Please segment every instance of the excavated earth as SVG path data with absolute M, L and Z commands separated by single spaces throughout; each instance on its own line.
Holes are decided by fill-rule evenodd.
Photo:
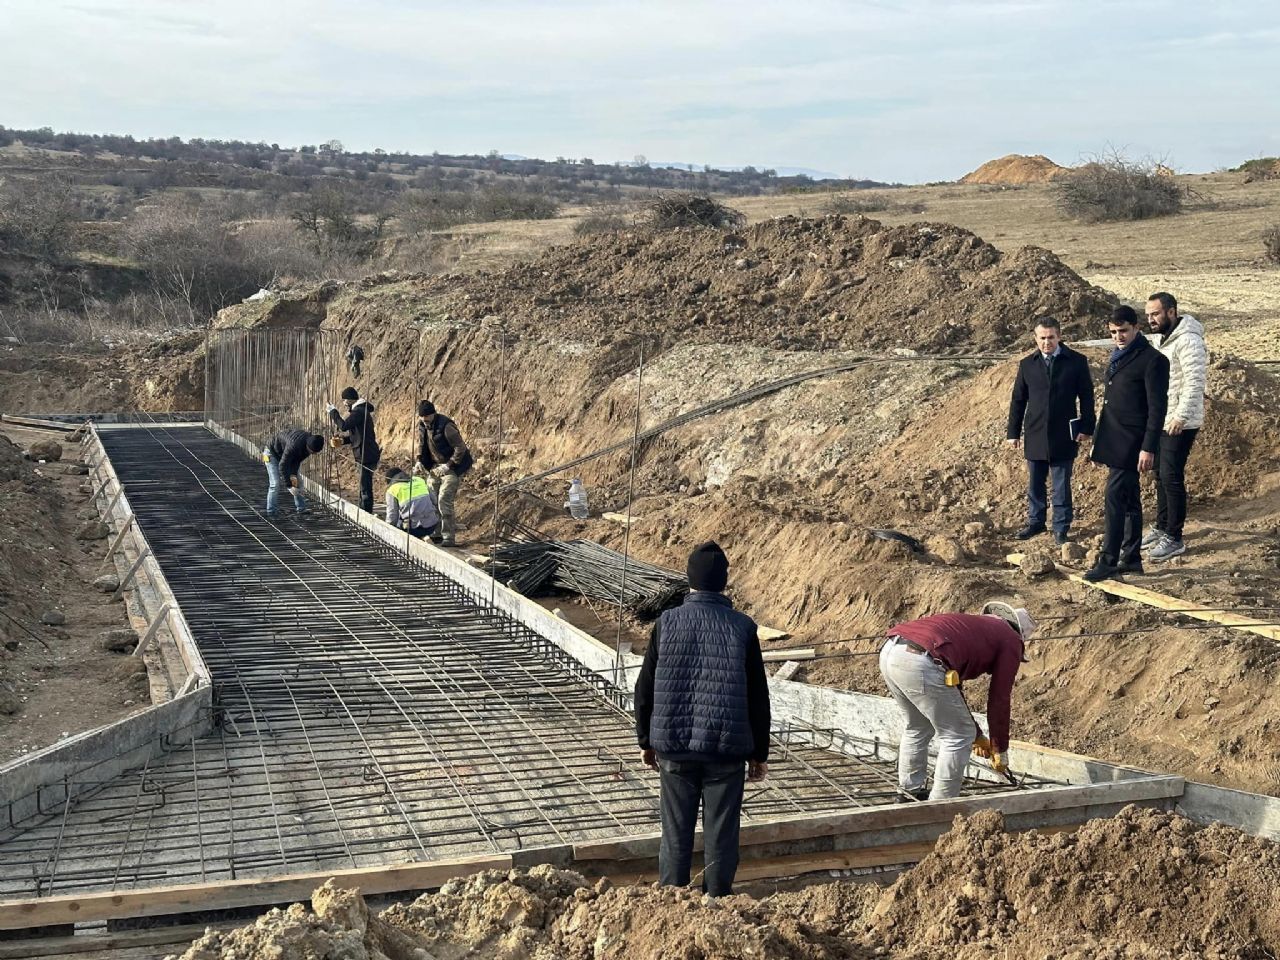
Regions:
M 303 903 L 272 912 L 236 931 L 206 933 L 179 960 L 346 958 L 350 960 L 730 960 L 741 958 L 967 960 L 1262 960 L 1280 950 L 1280 847 L 1224 826 L 1201 827 L 1175 815 L 1130 806 L 1114 818 L 1091 821 L 1073 832 L 1008 834 L 998 811 L 958 820 L 925 859 L 886 888 L 853 881 L 829 881 L 756 899 L 742 894 L 715 900 L 686 889 L 612 885 L 546 866 L 511 873 L 491 872 L 449 882 L 438 892 L 372 914 L 357 893 L 327 884 L 314 893 L 310 910 Z

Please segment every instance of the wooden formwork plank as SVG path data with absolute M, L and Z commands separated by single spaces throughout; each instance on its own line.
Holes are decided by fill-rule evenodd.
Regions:
M 295 874 L 266 878 L 65 895 L 0 902 L 0 931 L 98 920 L 146 917 L 310 900 L 311 892 L 331 877 L 340 886 L 357 888 L 365 894 L 434 888 L 455 877 L 473 874 L 485 870 L 510 870 L 513 861 L 509 855 L 491 855 L 440 861 Z
M 1280 626 L 1223 611 L 1114 579 L 1095 582 L 1086 581 L 1079 574 L 1067 573 L 1068 579 L 1100 591 L 1167 611 L 1175 611 L 1190 618 L 1256 634 L 1274 640 L 1280 640 Z M 1025 554 L 1013 553 L 1006 555 L 1006 562 L 1016 565 L 1021 563 Z
M 1182 777 L 1153 775 L 1111 782 L 1040 788 L 910 804 L 867 807 L 843 813 L 743 825 L 739 836 L 742 847 L 804 840 L 826 836 L 845 836 L 926 824 L 949 824 L 956 815 L 968 815 L 984 809 L 996 809 L 1008 814 L 1046 812 L 1077 808 L 1083 810 L 1102 804 L 1123 804 L 1152 800 L 1176 799 L 1183 794 L 1184 781 Z M 661 835 L 656 832 L 639 836 L 574 844 L 574 860 L 593 861 L 637 859 L 656 855 Z M 695 838 L 695 848 L 701 849 L 701 834 Z

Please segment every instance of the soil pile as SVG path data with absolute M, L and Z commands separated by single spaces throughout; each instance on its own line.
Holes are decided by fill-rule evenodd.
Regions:
M 759 899 L 741 894 L 712 901 L 689 889 L 613 885 L 543 865 L 526 871 L 487 872 L 448 882 L 440 891 L 372 916 L 356 892 L 327 885 L 314 892 L 311 911 L 301 904 L 269 912 L 252 925 L 229 933 L 209 932 L 182 954 L 181 960 L 231 960 L 267 956 L 285 960 L 336 956 L 356 960 L 641 960 L 726 960 L 751 957 L 837 960 L 1029 957 L 1044 960 L 1205 958 L 1231 960 L 1271 956 L 1280 942 L 1280 905 L 1273 895 L 1280 878 L 1280 847 L 1224 826 L 1201 827 L 1175 815 L 1130 806 L 1115 818 L 1091 821 L 1073 833 L 1007 835 L 1000 813 L 991 810 L 957 822 L 929 856 L 887 890 L 851 881 L 826 881 Z
M 862 350 L 900 347 L 957 352 L 1005 348 L 1022 337 L 1029 318 L 1048 313 L 1059 317 L 1070 334 L 1098 325 L 1115 303 L 1111 295 L 1086 283 L 1049 251 L 1028 246 L 1008 256 L 969 231 L 948 224 L 920 223 L 892 227 L 861 217 L 832 216 L 814 219 L 780 218 L 728 234 L 707 230 L 625 234 L 577 242 L 495 275 L 428 281 L 426 293 L 440 292 L 440 306 L 456 319 L 477 320 L 496 314 L 519 326 L 582 339 L 611 339 L 621 331 L 650 330 L 694 342 L 755 343 L 783 348 L 848 346 Z
M 851 936 L 871 898 L 865 888 L 806 891 L 761 901 L 742 895 L 712 901 L 694 890 L 639 886 L 613 887 L 607 880 L 591 883 L 576 873 L 539 865 L 528 871 L 490 871 L 446 883 L 440 891 L 371 916 L 356 891 L 335 889 L 330 882 L 313 894 L 311 911 L 301 904 L 269 912 L 252 925 L 231 932 L 208 932 L 181 955 L 181 960 L 228 960 L 267 956 L 283 960 L 311 960 L 316 957 L 341 957 L 347 960 L 553 960 L 735 960 L 750 957 L 790 960 L 866 960 L 874 955 Z
M 1062 167 L 1043 155 L 1025 155 L 1011 154 L 985 163 L 961 178 L 960 183 L 1010 185 L 1016 185 L 1047 182 L 1067 172 L 1068 168 Z
M 1049 251 L 1031 246 L 1007 255 L 971 232 L 945 223 L 916 223 L 891 227 L 863 217 L 832 216 L 810 219 L 783 217 L 730 233 L 700 229 L 614 234 L 580 240 L 498 273 L 440 277 L 380 275 L 364 282 L 295 292 L 222 311 L 216 325 L 320 325 L 336 313 L 384 323 L 391 317 L 417 325 L 434 319 L 466 324 L 501 316 L 513 330 L 577 341 L 610 342 L 643 331 L 667 341 L 763 344 L 778 348 L 930 349 L 957 352 L 1006 348 L 1021 339 L 1030 318 L 1048 313 L 1060 318 L 1068 335 L 1099 327 L 1116 301 L 1110 294 L 1085 282 Z
M 1272 956 L 1280 941 L 1280 903 L 1274 895 L 1280 879 L 1280 847 L 1219 824 L 1204 828 L 1175 815 L 1130 806 L 1115 818 L 1090 821 L 1076 832 L 1050 835 L 1004 833 L 1003 816 L 992 810 L 958 821 L 926 859 L 894 884 L 874 911 L 868 933 L 905 958 L 1018 956 L 1044 958 L 1247 958 Z

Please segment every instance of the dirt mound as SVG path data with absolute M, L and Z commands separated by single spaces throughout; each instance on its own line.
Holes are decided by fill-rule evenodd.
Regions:
M 799 960 L 862 960 L 874 954 L 839 932 L 871 902 L 867 892 L 788 895 L 776 902 L 743 896 L 712 900 L 691 889 L 611 886 L 606 880 L 591 884 L 578 874 L 540 865 L 528 871 L 486 872 L 446 883 L 440 891 L 371 916 L 356 891 L 336 889 L 330 882 L 313 894 L 311 911 L 301 904 L 271 911 L 253 924 L 228 933 L 208 932 L 183 953 L 180 960 L 228 960 L 268 956 L 284 960 L 341 957 L 351 960 L 452 960 L 463 957 L 485 960 L 735 960 L 746 957 L 792 958 Z M 818 908 L 816 917 L 805 916 L 813 905 Z
M 992 810 L 956 822 L 930 855 L 886 890 L 853 881 L 821 882 L 761 899 L 740 895 L 713 900 L 689 889 L 613 885 L 543 865 L 526 871 L 490 872 L 448 882 L 437 892 L 371 916 L 358 894 L 327 884 L 314 893 L 311 911 L 301 904 L 269 912 L 252 925 L 227 933 L 207 933 L 182 955 L 181 960 L 225 960 L 265 956 L 288 960 L 338 956 L 355 960 L 452 960 L 463 957 L 485 960 L 732 960 L 745 957 L 835 960 L 1031 957 L 1047 960 L 1205 958 L 1240 960 L 1272 956 L 1280 941 L 1280 904 L 1273 895 L 1280 878 L 1280 847 L 1224 826 L 1201 827 L 1175 815 L 1130 806 L 1114 818 L 1091 821 L 1074 832 L 1006 834 L 1001 814 Z
M 754 343 L 787 349 L 844 346 L 861 350 L 903 347 L 959 352 L 1005 348 L 1022 338 L 1030 318 L 1047 313 L 1059 317 L 1069 334 L 1100 327 L 1115 301 L 1109 294 L 1084 282 L 1049 251 L 1030 246 L 1008 255 L 966 230 L 947 224 L 921 223 L 892 227 L 865 218 L 834 216 L 813 219 L 779 218 L 730 234 L 709 230 L 630 233 L 582 240 L 496 274 L 409 281 L 389 297 L 409 316 L 432 314 L 469 322 L 499 315 L 516 329 L 581 341 L 608 342 L 641 330 L 683 342 Z M 239 322 L 240 309 L 219 322 Z
M 1115 818 L 1090 821 L 1075 832 L 1050 835 L 1005 833 L 1002 815 L 991 810 L 957 822 L 926 859 L 894 884 L 874 911 L 868 932 L 903 957 L 983 957 L 1012 955 L 1042 958 L 1250 958 L 1271 956 L 1280 942 L 1280 903 L 1274 895 L 1280 879 L 1280 847 L 1220 825 L 1203 828 L 1175 815 L 1130 806 Z
M 1043 155 L 1034 156 L 1011 154 L 985 163 L 961 178 L 960 183 L 1011 185 L 1048 182 L 1067 172 L 1069 168 L 1062 167 Z

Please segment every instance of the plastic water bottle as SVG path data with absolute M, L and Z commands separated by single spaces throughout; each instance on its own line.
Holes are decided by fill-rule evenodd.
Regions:
M 580 478 L 573 478 L 568 494 L 568 500 L 566 504 L 572 517 L 578 520 L 584 520 L 589 517 L 588 498 L 587 491 Z

